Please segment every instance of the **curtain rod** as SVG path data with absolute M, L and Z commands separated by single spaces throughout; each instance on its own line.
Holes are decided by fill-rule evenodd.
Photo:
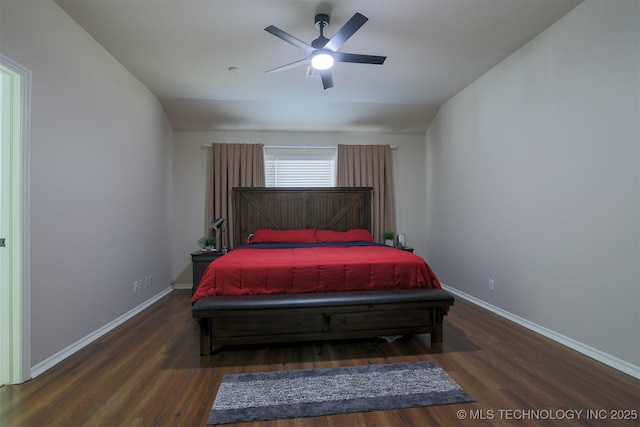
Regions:
M 264 148 L 269 149 L 337 149 L 337 146 L 269 146 L 265 145 Z M 203 148 L 211 148 L 212 144 L 204 144 L 200 147 Z M 390 146 L 392 150 L 396 150 L 398 147 L 394 145 L 390 145 Z

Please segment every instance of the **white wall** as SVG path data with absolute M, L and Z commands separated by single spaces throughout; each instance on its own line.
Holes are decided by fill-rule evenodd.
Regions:
M 396 211 L 398 232 L 407 235 L 407 244 L 415 248 L 417 254 L 424 254 L 426 250 L 424 229 L 425 203 L 426 195 L 424 185 L 425 174 L 423 162 L 425 152 L 423 136 L 413 135 L 323 133 L 282 132 L 178 132 L 174 134 L 174 182 L 173 226 L 174 232 L 173 274 L 175 285 L 192 284 L 190 253 L 198 249 L 198 241 L 205 233 L 205 205 L 207 160 L 208 150 L 200 148 L 205 144 L 215 143 L 260 143 L 273 146 L 301 145 L 306 146 L 335 146 L 339 144 L 389 144 L 397 146 L 393 153 L 396 195 Z
M 636 367 L 640 366 L 640 142 L 639 119 L 640 33 L 639 28 L 640 4 L 636 1 L 586 1 L 445 104 L 427 131 L 427 257 L 443 283 L 488 303 Z M 495 279 L 495 292 L 488 289 L 489 278 Z
M 2 2 L 0 17 L 0 52 L 32 72 L 30 177 L 31 271 L 31 353 L 34 366 L 87 336 L 170 286 L 171 236 L 170 232 L 172 131 L 157 99 L 53 2 L 22 2 Z M 133 281 L 153 274 L 154 286 L 134 295 Z

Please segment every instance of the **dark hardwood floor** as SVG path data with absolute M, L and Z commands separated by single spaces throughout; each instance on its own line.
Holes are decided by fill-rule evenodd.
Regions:
M 347 342 L 307 343 L 231 348 L 209 357 L 199 357 L 197 324 L 190 316 L 188 291 L 175 291 L 129 321 L 38 377 L 21 385 L 0 387 L 0 426 L 149 426 L 164 425 L 201 426 L 205 423 L 222 376 L 230 373 L 435 360 L 477 401 L 473 403 L 246 424 L 260 426 L 640 426 L 640 381 L 516 325 L 459 298 L 445 320 L 445 344 L 432 346 L 428 336 L 407 337 L 391 343 L 376 339 Z

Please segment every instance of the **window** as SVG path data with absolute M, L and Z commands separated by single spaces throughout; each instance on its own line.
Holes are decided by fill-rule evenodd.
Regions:
M 265 171 L 266 187 L 334 187 L 336 183 L 336 149 L 323 147 L 319 148 L 265 147 Z

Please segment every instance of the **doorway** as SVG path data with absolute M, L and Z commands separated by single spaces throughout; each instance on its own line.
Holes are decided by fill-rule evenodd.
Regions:
M 29 298 L 28 215 L 28 163 L 30 79 L 30 72 L 4 56 L 0 54 L 0 384 L 16 384 L 26 381 L 30 376 L 30 327 Z

